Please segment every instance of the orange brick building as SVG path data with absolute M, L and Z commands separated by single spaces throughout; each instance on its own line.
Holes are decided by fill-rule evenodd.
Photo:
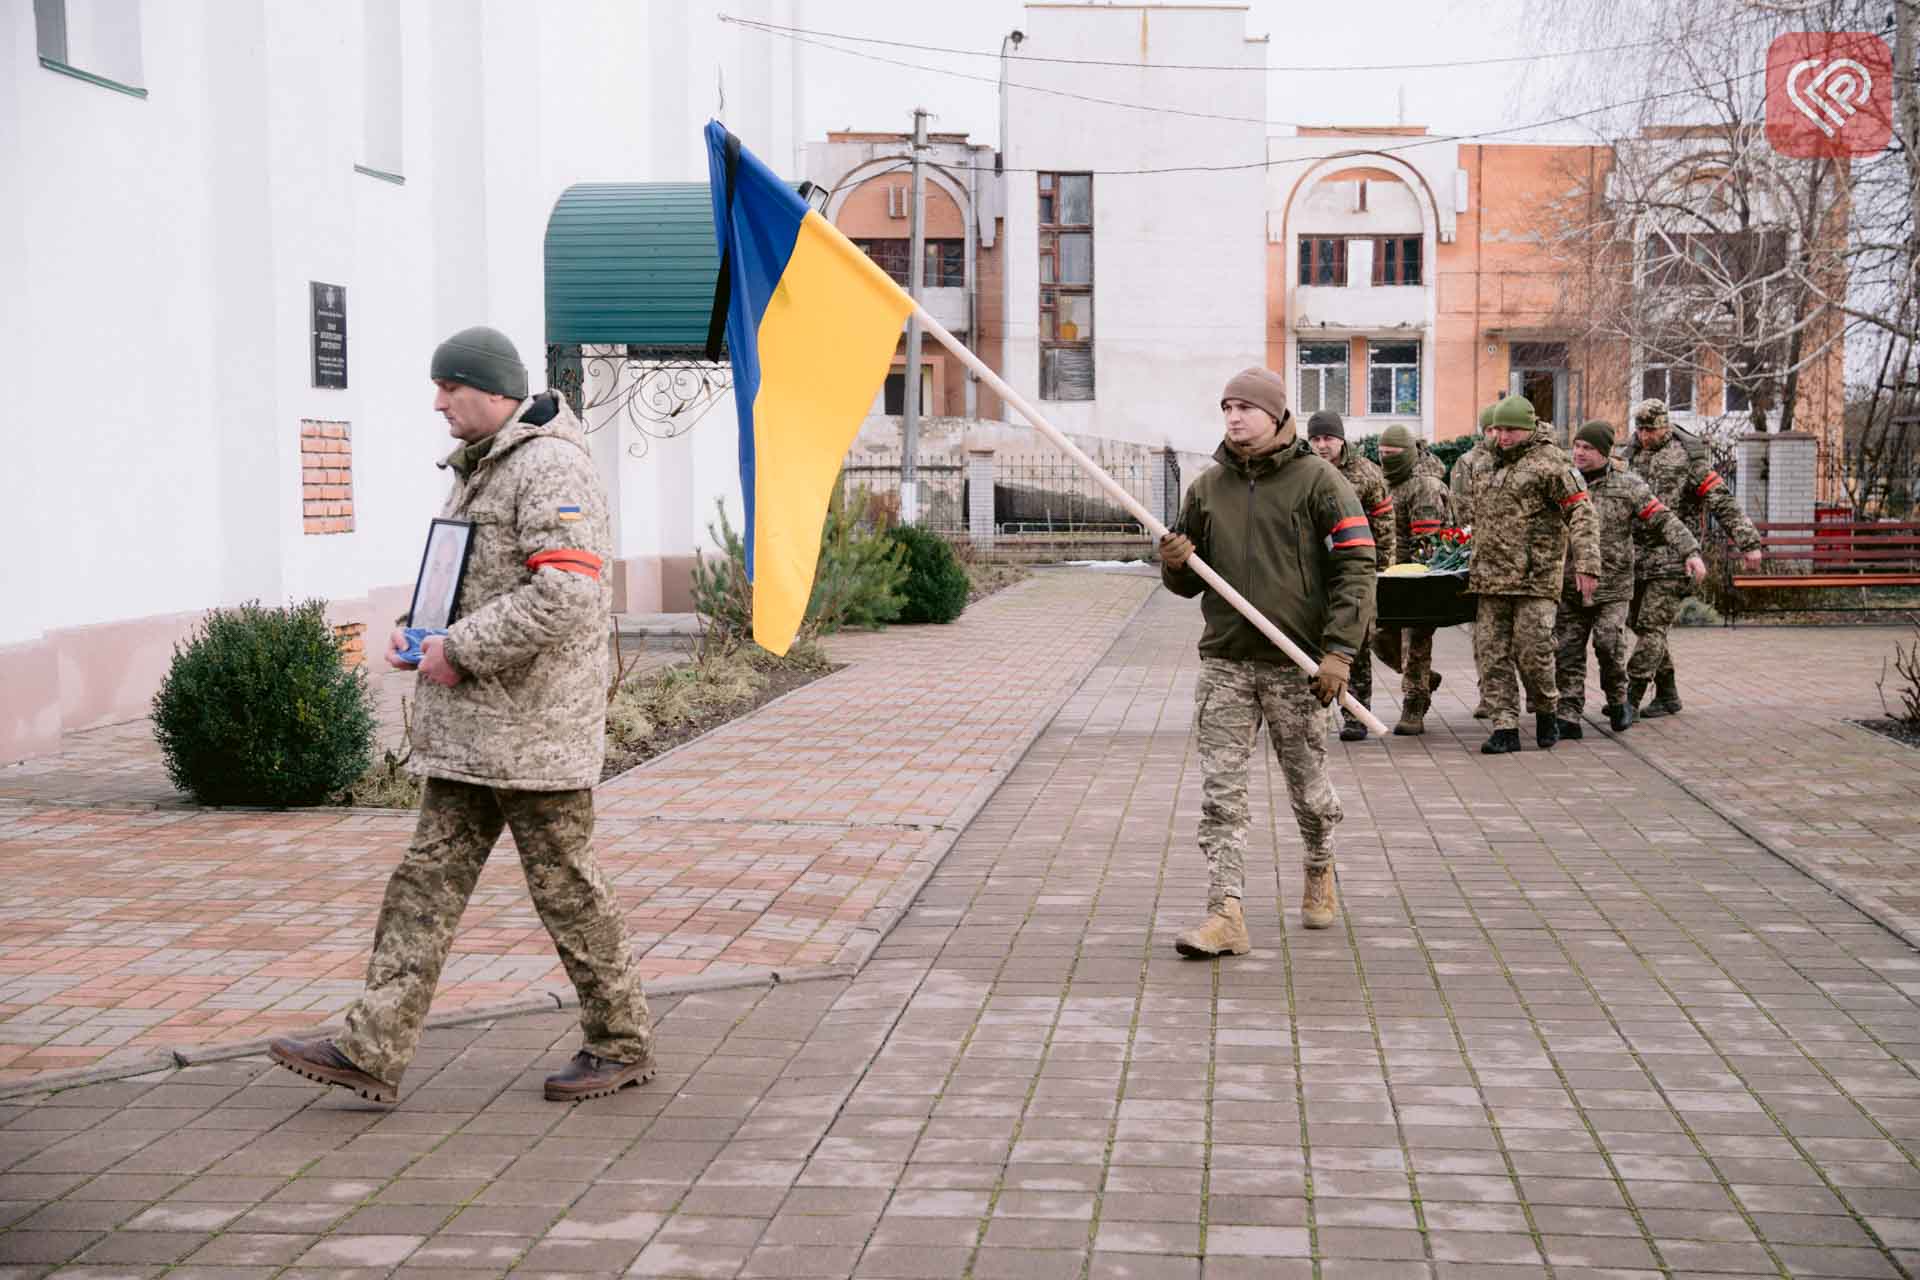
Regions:
M 1718 374 L 1724 353 L 1702 348 L 1685 370 L 1655 365 L 1623 339 L 1593 340 L 1581 310 L 1626 288 L 1634 262 L 1623 244 L 1588 243 L 1566 230 L 1598 222 L 1614 151 L 1594 144 L 1459 144 L 1405 127 L 1308 129 L 1269 140 L 1268 365 L 1285 373 L 1304 411 L 1333 406 L 1350 419 L 1349 435 L 1365 435 L 1403 422 L 1428 439 L 1448 439 L 1473 430 L 1481 407 L 1506 393 L 1526 394 L 1541 417 L 1563 428 L 1597 416 L 1622 426 L 1632 401 L 1656 393 L 1676 403 L 1676 421 L 1695 428 L 1744 429 L 1747 407 Z M 1844 349 L 1838 342 L 1801 373 L 1795 428 L 1827 441 L 1837 437 L 1844 405 Z

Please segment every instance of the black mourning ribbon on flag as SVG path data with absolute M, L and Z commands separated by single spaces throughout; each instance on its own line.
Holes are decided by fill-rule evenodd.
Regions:
M 725 197 L 725 217 L 721 259 L 715 290 L 705 351 L 706 361 L 715 362 L 720 358 L 730 302 L 731 286 L 731 246 L 733 238 L 733 212 L 736 178 L 741 148 L 740 140 L 728 130 L 724 145 Z

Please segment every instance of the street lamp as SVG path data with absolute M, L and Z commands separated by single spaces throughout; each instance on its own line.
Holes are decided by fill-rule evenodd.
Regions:
M 1002 173 L 1007 145 L 1008 92 L 1007 77 L 1009 44 L 1016 48 L 1025 40 L 1024 33 L 1016 29 L 1003 38 L 1000 54 L 999 95 L 1000 116 L 999 123 L 1000 127 L 999 146 L 996 156 L 995 175 Z

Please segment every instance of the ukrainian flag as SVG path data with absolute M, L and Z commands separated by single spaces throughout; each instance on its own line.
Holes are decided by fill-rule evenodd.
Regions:
M 753 585 L 753 631 L 756 642 L 777 655 L 786 653 L 801 624 L 813 586 L 823 521 L 844 456 L 887 373 L 902 325 L 914 306 L 910 296 L 715 121 L 707 126 L 712 197 L 721 266 L 725 328 L 734 373 L 748 576 Z

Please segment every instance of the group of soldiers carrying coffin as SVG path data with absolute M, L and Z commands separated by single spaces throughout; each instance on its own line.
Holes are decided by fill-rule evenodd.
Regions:
M 1337 915 L 1332 834 L 1343 812 L 1325 771 L 1326 710 L 1344 691 L 1369 703 L 1372 655 L 1402 676 L 1398 735 L 1420 735 L 1442 675 L 1432 666 L 1433 628 L 1376 627 L 1370 580 L 1375 572 L 1412 559 L 1418 542 L 1456 527 L 1472 529 L 1467 589 L 1475 598 L 1473 641 L 1481 718 L 1492 724 L 1483 754 L 1521 751 L 1522 689 L 1541 750 L 1581 736 L 1588 646 L 1597 654 L 1605 714 L 1614 732 L 1682 709 L 1666 635 L 1691 587 L 1707 570 L 1689 523 L 1710 509 L 1751 565 L 1760 558 L 1758 535 L 1696 441 L 1675 431 L 1665 402 L 1645 399 L 1632 409 L 1632 436 L 1619 459 L 1612 424 L 1589 420 L 1563 450 L 1525 397 L 1511 395 L 1482 410 L 1477 442 L 1448 469 L 1406 426 L 1382 434 L 1377 466 L 1348 445 L 1340 414 L 1319 410 L 1299 430 L 1278 375 L 1251 368 L 1230 381 L 1221 402 L 1228 429 L 1213 468 L 1194 481 L 1175 529 L 1159 544 L 1163 582 L 1178 595 L 1205 595 L 1195 720 L 1204 791 L 1198 839 L 1209 865 L 1209 913 L 1201 925 L 1178 934 L 1174 945 L 1187 956 L 1242 954 L 1251 948 L 1243 911 L 1248 759 L 1263 721 L 1278 757 L 1305 850 L 1301 914 L 1306 928 L 1327 928 Z M 1309 678 L 1203 583 L 1186 562 L 1198 554 L 1320 663 Z M 1344 709 L 1343 741 L 1362 741 L 1367 727 Z

